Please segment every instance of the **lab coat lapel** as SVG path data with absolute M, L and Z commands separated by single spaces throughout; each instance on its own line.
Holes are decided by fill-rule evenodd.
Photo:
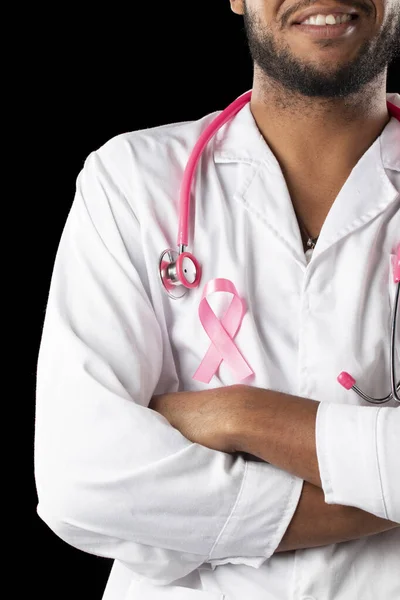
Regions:
M 253 216 L 266 226 L 298 263 L 305 267 L 307 263 L 305 257 L 299 228 L 288 189 L 279 164 L 275 156 L 263 138 L 252 116 L 249 105 L 246 105 L 233 120 L 221 129 L 215 139 L 214 148 L 214 159 L 216 163 L 238 162 L 247 163 L 252 169 L 246 171 L 247 175 L 243 178 L 234 196 L 235 200 L 242 202 Z M 363 155 L 353 169 L 334 202 L 326 218 L 313 254 L 313 260 L 328 248 L 373 219 L 392 203 L 399 200 L 398 192 L 388 177 L 385 169 L 400 170 L 400 122 L 393 117 L 381 134 Z M 387 94 L 387 100 L 400 107 L 400 96 L 396 94 Z
M 216 164 L 223 163 L 243 163 L 250 167 L 244 170 L 234 197 L 234 201 L 242 202 L 253 218 L 268 228 L 277 241 L 302 265 L 306 265 L 300 233 L 289 192 L 281 169 L 278 161 L 261 134 L 251 113 L 249 105 L 246 105 L 233 120 L 221 129 L 217 134 L 214 145 L 214 160 Z
M 385 168 L 393 168 L 400 171 L 400 123 L 392 117 L 382 133 L 367 150 L 354 167 L 335 200 L 324 222 L 313 256 L 314 260 L 328 248 L 359 228 L 364 226 L 385 210 L 392 203 L 400 201 L 399 194 L 387 175 Z

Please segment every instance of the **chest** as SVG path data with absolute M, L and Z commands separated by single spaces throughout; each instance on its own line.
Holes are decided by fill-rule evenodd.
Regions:
M 320 232 L 332 206 L 343 187 L 348 177 L 349 173 L 330 179 L 325 178 L 317 179 L 311 177 L 297 176 L 287 176 L 285 178 L 293 208 L 300 226 L 303 225 L 309 236 L 313 238 L 318 236 Z
M 389 354 L 390 317 L 392 308 L 390 291 L 389 262 L 384 256 L 376 263 L 374 273 L 370 269 L 372 255 L 369 250 L 367 237 L 360 236 L 319 256 L 304 268 L 273 234 L 255 225 L 243 214 L 241 219 L 238 214 L 233 228 L 220 227 L 218 236 L 212 236 L 200 257 L 203 273 L 200 288 L 189 292 L 182 301 L 165 303 L 164 316 L 182 389 L 205 389 L 238 383 L 235 373 L 226 361 L 222 360 L 209 384 L 196 381 L 192 378 L 212 345 L 212 339 L 200 320 L 199 311 L 205 284 L 217 278 L 225 278 L 233 283 L 239 297 L 245 302 L 245 312 L 239 330 L 231 339 L 254 372 L 249 382 L 256 386 L 329 401 L 358 402 L 358 397 L 351 398 L 337 383 L 336 378 L 342 370 L 350 371 L 371 394 L 379 393 L 388 381 L 390 359 Z M 232 301 L 231 293 L 214 293 L 206 298 L 218 321 L 222 321 Z M 360 252 L 364 257 L 360 263 Z
M 182 300 L 172 301 L 163 293 L 155 265 L 162 250 L 171 246 L 175 237 L 178 215 L 175 194 L 164 187 L 164 197 L 158 199 L 160 211 L 150 202 L 143 203 L 142 232 L 151 297 L 157 318 L 165 330 L 165 342 L 172 351 L 180 389 L 195 390 L 239 383 L 235 373 L 223 359 L 208 384 L 192 379 L 213 342 L 201 323 L 199 311 L 205 285 L 218 277 L 233 283 L 246 308 L 240 327 L 233 337 L 235 344 L 254 372 L 250 384 L 284 392 L 333 401 L 358 403 L 358 396 L 352 397 L 335 381 L 342 369 L 351 372 L 373 395 L 381 392 L 388 380 L 390 360 L 388 342 L 390 331 L 391 300 L 389 264 L 390 252 L 400 227 L 400 212 L 392 212 L 370 220 L 361 227 L 358 220 L 344 221 L 341 214 L 359 192 L 359 184 L 348 187 L 329 211 L 335 191 L 321 207 L 316 217 L 327 222 L 310 263 L 306 261 L 289 191 L 282 174 L 268 169 L 225 164 L 216 169 L 208 169 L 207 176 L 196 179 L 190 235 L 191 250 L 203 268 L 200 287 L 189 291 Z M 218 293 L 207 299 L 217 319 L 222 320 L 233 295 Z M 307 202 L 306 192 L 303 188 L 300 200 Z

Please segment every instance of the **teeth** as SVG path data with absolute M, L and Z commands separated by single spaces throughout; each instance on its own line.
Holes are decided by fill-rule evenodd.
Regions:
M 344 14 L 335 18 L 335 16 L 331 14 L 329 15 L 325 15 L 317 14 L 319 15 L 314 15 L 310 17 L 301 23 L 303 25 L 333 25 L 343 23 L 352 20 L 352 16 L 349 14 Z

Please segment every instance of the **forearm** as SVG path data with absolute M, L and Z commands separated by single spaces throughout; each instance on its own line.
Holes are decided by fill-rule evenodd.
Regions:
M 319 402 L 282 393 L 244 386 L 237 386 L 235 393 L 240 395 L 240 402 L 235 402 L 232 414 L 232 444 L 236 450 L 253 455 L 309 482 L 316 486 L 321 487 L 321 482 L 318 464 L 315 436 L 315 428 L 316 418 Z
M 399 526 L 398 524 L 380 518 L 359 509 L 352 507 L 337 505 L 329 505 L 325 503 L 323 490 L 307 482 L 304 482 L 302 493 L 296 510 L 283 538 L 276 551 L 280 552 L 321 546 L 348 541 L 366 536 L 374 535 Z
M 258 457 L 276 466 L 305 480 L 302 493 L 296 510 L 285 534 L 276 552 L 315 547 L 338 543 L 376 534 L 400 526 L 396 523 L 381 518 L 355 507 L 326 503 L 319 472 L 316 446 L 315 425 L 319 402 L 282 394 L 272 395 L 268 390 L 243 388 L 238 390 L 242 393 L 241 403 L 235 405 L 237 410 L 233 424 L 233 432 L 238 432 L 235 446 L 238 450 Z

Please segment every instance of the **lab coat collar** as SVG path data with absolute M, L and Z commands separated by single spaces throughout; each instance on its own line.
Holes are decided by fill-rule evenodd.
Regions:
M 236 116 L 217 132 L 214 143 L 214 159 L 216 163 L 241 162 L 253 164 L 265 164 L 272 169 L 280 168 L 278 161 L 266 142 L 256 124 L 248 103 L 238 112 Z M 382 153 L 382 167 L 400 171 L 400 157 L 399 130 L 400 124 L 398 120 L 392 117 L 378 139 L 381 145 Z M 400 93 L 386 93 L 386 100 L 400 108 Z
M 289 192 L 278 161 L 259 131 L 248 104 L 226 125 L 216 135 L 214 143 L 214 163 L 246 163 L 254 166 L 253 174 L 240 183 L 235 195 L 235 199 L 244 203 L 249 211 L 269 228 L 280 242 L 284 244 L 298 263 L 305 268 L 307 265 L 300 233 Z M 399 199 L 399 194 L 387 174 L 385 169 L 400 171 L 400 122 L 392 117 L 380 135 L 358 161 L 334 202 L 326 218 L 313 254 L 313 261 L 330 246 L 373 219 L 395 201 Z M 387 100 L 400 107 L 400 94 L 387 94 Z

